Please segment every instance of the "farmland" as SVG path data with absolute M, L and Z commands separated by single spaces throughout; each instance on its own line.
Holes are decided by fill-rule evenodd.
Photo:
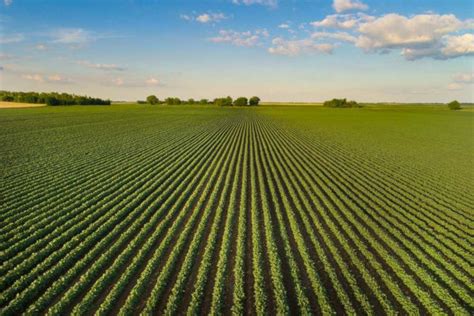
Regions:
M 123 314 L 301 314 L 472 314 L 474 307 L 473 235 L 474 221 L 474 113 L 429 107 L 369 107 L 358 109 L 335 109 L 307 106 L 267 106 L 256 108 L 218 108 L 210 106 L 181 106 L 115 105 L 107 107 L 52 107 L 0 110 L 1 225 L 0 310 L 1 315 L 36 314 Z

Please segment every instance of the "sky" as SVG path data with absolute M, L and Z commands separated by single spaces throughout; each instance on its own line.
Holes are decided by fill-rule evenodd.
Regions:
M 152 93 L 159 98 L 174 97 L 199 99 L 226 96 L 258 96 L 265 101 L 314 102 L 343 97 L 363 102 L 445 102 L 455 99 L 465 102 L 474 102 L 474 2 L 469 0 L 186 0 L 1 0 L 0 7 L 0 89 L 14 91 L 57 91 L 120 100 L 142 100 Z

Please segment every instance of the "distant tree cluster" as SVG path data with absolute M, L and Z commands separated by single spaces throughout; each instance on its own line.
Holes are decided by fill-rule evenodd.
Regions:
M 45 104 L 53 106 L 62 105 L 110 105 L 112 101 L 108 100 L 104 100 L 99 98 L 95 98 L 64 93 L 48 92 L 50 93 L 24 92 L 20 92 L 0 91 L 0 100 L 9 102 L 30 103 Z
M 344 98 L 345 99 L 334 99 L 327 101 L 324 102 L 323 105 L 325 107 L 341 108 L 345 108 L 362 107 L 355 101 L 348 101 Z
M 221 98 L 215 98 L 212 102 L 207 99 L 196 100 L 192 98 L 186 100 L 182 100 L 176 97 L 169 97 L 163 100 L 159 100 L 155 95 L 151 95 L 146 98 L 146 101 L 137 101 L 137 103 L 142 104 L 148 103 L 153 105 L 157 104 L 178 105 L 205 105 L 228 106 L 259 106 L 260 98 L 255 96 L 248 99 L 245 97 L 240 97 L 234 100 L 230 96 Z
M 453 101 L 447 104 L 448 108 L 451 110 L 460 110 L 461 108 L 461 104 L 456 100 Z

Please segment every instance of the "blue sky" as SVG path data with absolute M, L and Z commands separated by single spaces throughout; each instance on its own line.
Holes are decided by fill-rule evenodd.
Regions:
M 62 91 L 121 100 L 138 100 L 155 93 L 159 98 L 174 96 L 184 98 L 213 98 L 219 96 L 259 95 L 266 101 L 321 101 L 335 97 L 346 97 L 360 101 L 445 102 L 453 99 L 474 102 L 474 4 L 470 1 L 415 0 L 411 1 L 331 0 L 219 0 L 212 1 L 116 0 L 61 1 L 20 0 L 2 0 L 0 14 L 0 89 L 23 91 Z

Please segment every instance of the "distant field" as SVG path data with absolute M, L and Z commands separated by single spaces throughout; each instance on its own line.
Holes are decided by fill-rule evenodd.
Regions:
M 232 108 L 126 105 L 107 107 L 52 107 L 29 109 L 5 109 L 0 112 L 1 223 L 0 310 L 1 315 L 35 314 L 76 315 L 107 314 L 206 314 L 210 313 L 261 314 L 443 314 L 470 315 L 474 309 L 474 254 L 474 160 L 473 113 L 425 107 L 341 109 L 300 106 L 265 106 L 257 108 Z
M 24 108 L 37 107 L 41 107 L 45 106 L 45 104 L 41 104 L 25 103 L 12 102 L 0 101 L 0 109 L 7 108 Z

